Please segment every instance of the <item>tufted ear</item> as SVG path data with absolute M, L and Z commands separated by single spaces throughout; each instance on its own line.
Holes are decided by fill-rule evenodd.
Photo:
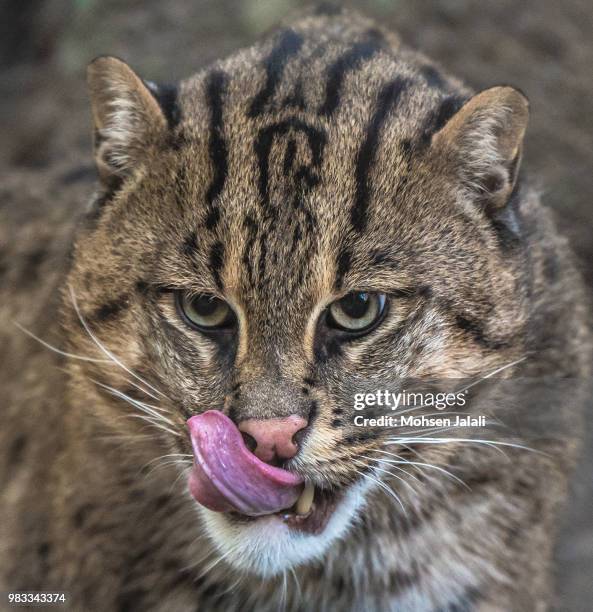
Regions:
M 125 62 L 114 57 L 104 56 L 91 61 L 87 69 L 87 79 L 90 96 L 94 126 L 94 140 L 95 158 L 100 178 L 106 185 L 111 185 L 127 175 L 144 156 L 148 147 L 162 139 L 167 129 L 167 120 L 158 102 L 147 86 Z
M 514 88 L 505 86 L 491 88 L 477 94 L 464 104 L 432 139 L 432 146 L 448 159 L 452 159 L 459 177 L 469 190 L 474 194 L 486 209 L 493 210 L 503 207 L 508 200 L 516 181 L 521 157 L 523 140 L 528 121 L 529 107 L 526 97 Z

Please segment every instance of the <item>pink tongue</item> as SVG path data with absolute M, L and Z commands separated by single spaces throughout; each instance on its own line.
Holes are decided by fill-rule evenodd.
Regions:
M 194 453 L 194 466 L 189 479 L 189 488 L 192 495 L 199 503 L 212 510 L 221 512 L 234 511 L 247 515 L 256 516 L 273 513 L 290 507 L 296 502 L 302 489 L 303 479 L 294 474 L 261 461 L 247 449 L 240 432 L 232 420 L 219 411 L 211 410 L 200 415 L 192 417 L 187 421 Z

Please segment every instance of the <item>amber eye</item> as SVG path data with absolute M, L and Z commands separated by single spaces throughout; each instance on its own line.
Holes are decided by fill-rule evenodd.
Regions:
M 233 311 L 225 301 L 208 294 L 190 294 L 184 291 L 180 291 L 176 293 L 176 302 L 178 310 L 185 321 L 192 326 L 204 330 L 210 330 L 227 328 L 234 326 L 235 318 Z
M 385 308 L 386 296 L 380 293 L 352 292 L 330 305 L 329 312 L 328 323 L 335 328 L 350 332 L 361 332 L 373 326 L 380 318 Z

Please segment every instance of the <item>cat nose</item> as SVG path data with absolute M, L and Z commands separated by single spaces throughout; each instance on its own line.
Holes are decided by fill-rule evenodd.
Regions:
M 293 439 L 296 433 L 306 427 L 308 423 L 303 417 L 296 415 L 291 415 L 286 417 L 265 419 L 247 419 L 239 423 L 238 427 L 241 432 L 252 438 L 255 442 L 255 448 L 251 448 L 252 452 L 262 461 L 270 463 L 277 459 L 289 459 L 295 456 L 298 451 L 298 445 Z

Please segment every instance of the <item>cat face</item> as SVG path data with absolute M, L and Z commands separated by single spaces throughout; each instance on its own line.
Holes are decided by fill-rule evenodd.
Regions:
M 352 26 L 331 36 L 333 19 L 321 28 L 305 22 L 182 83 L 176 93 L 143 82 L 121 61 L 102 57 L 89 68 L 98 162 L 103 188 L 100 204 L 78 240 L 64 306 L 73 348 L 106 361 L 79 363 L 74 376 L 99 381 L 107 419 L 134 409 L 121 398 L 152 407 L 142 413 L 156 429 L 155 457 L 163 446 L 177 453 L 193 453 L 185 421 L 208 410 L 221 411 L 237 424 L 298 417 L 304 424 L 290 441 L 299 452 L 268 461 L 316 486 L 314 508 L 308 520 L 284 520 L 281 512 L 252 519 L 198 507 L 210 539 L 232 565 L 268 576 L 318 557 L 360 517 L 368 501 L 385 495 L 379 483 L 391 481 L 380 453 L 393 431 L 355 427 L 353 394 L 409 379 L 430 381 L 480 376 L 518 357 L 524 320 L 518 264 L 519 240 L 515 179 L 527 112 L 523 96 L 510 88 L 495 88 L 472 97 L 404 50 L 398 54 L 378 32 Z M 438 461 L 445 466 L 449 455 L 440 448 Z M 425 446 L 414 450 L 428 457 L 432 451 Z M 133 427 L 120 419 L 117 428 Z M 127 368 L 112 367 L 114 358 Z

